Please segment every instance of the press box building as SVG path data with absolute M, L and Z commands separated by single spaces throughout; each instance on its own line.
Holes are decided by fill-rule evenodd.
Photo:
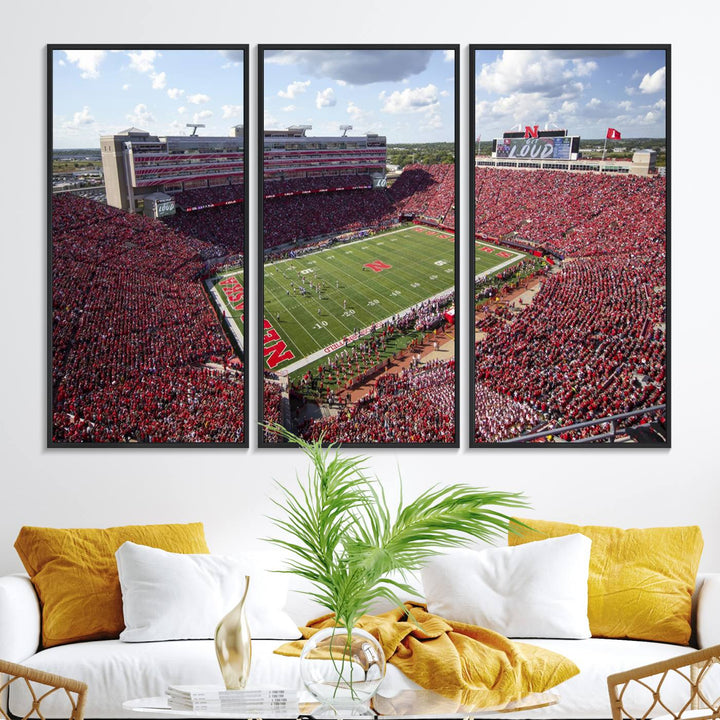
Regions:
M 174 193 L 186 190 L 231 185 L 244 185 L 244 137 L 243 126 L 235 126 L 232 136 L 156 136 L 133 127 L 114 135 L 103 136 L 100 140 L 107 201 L 108 205 L 132 212 L 158 217 L 175 213 Z

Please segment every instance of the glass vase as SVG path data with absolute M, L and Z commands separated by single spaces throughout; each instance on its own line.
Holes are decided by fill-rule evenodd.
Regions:
M 321 629 L 307 640 L 300 657 L 300 669 L 303 682 L 308 691 L 317 699 L 322 706 L 312 713 L 314 717 L 326 715 L 335 717 L 364 714 L 368 712 L 370 701 L 377 691 L 385 675 L 386 663 L 382 647 L 376 638 L 362 629 L 352 628 L 349 633 L 346 628 L 336 627 Z
M 226 690 L 245 689 L 250 672 L 252 651 L 251 646 L 251 635 L 245 612 L 245 603 L 249 589 L 250 577 L 245 575 L 245 588 L 240 602 L 218 623 L 215 633 L 215 649 Z

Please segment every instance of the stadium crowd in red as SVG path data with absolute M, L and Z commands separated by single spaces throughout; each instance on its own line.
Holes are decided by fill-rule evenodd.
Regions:
M 301 239 L 310 239 L 318 236 L 350 232 L 369 227 L 378 227 L 391 224 L 397 217 L 397 213 L 385 192 L 369 190 L 345 190 L 333 192 L 305 194 L 274 198 L 263 203 L 263 241 L 265 250 Z
M 538 427 L 558 427 L 666 403 L 665 282 L 665 179 L 661 178 L 536 171 L 477 169 L 476 173 L 476 229 L 496 237 L 512 231 L 561 252 L 565 258 L 561 266 L 547 277 L 533 301 L 512 318 L 504 308 L 499 322 L 482 321 L 485 338 L 476 344 L 475 382 L 476 442 L 494 442 Z M 581 430 L 564 437 L 585 437 L 598 430 Z
M 319 191 L 331 187 L 348 187 L 363 184 L 370 189 L 372 182 L 369 176 L 363 175 L 271 181 L 264 184 L 263 227 L 263 238 L 265 250 L 304 239 L 309 239 L 323 235 L 340 234 L 367 228 L 378 228 L 390 225 L 404 213 L 421 215 L 435 222 L 454 225 L 454 166 L 448 165 L 412 166 L 407 167 L 389 191 L 364 189 L 323 192 Z M 306 194 L 277 197 L 280 193 L 302 193 Z
M 177 233 L 158 222 L 66 194 L 53 198 L 52 227 L 53 253 L 52 323 L 53 335 L 53 437 L 56 442 L 242 442 L 244 437 L 244 387 L 242 375 L 224 366 L 231 350 L 198 280 L 204 268 L 200 255 L 208 248 L 197 239 Z
M 199 208 L 226 203 L 236 204 L 244 202 L 244 195 L 245 191 L 244 184 L 238 184 L 226 185 L 184 190 L 173 195 L 175 202 L 176 208 L 182 211 L 195 211 Z
M 166 225 L 174 230 L 183 234 L 200 240 L 208 245 L 203 253 L 203 258 L 218 257 L 225 257 L 231 255 L 235 255 L 244 251 L 244 226 L 245 220 L 243 203 L 238 203 L 188 212 L 178 211 L 175 215 L 162 218 Z
M 281 420 L 281 388 L 278 382 L 272 379 L 263 378 L 263 422 L 269 424 L 280 424 Z M 277 436 L 273 433 L 263 429 L 264 438 L 266 442 L 277 442 Z
M 399 212 L 420 216 L 454 227 L 455 181 L 455 165 L 443 164 L 406 166 L 390 190 Z
M 390 443 L 452 443 L 455 439 L 455 373 L 454 360 L 446 361 L 434 361 L 396 373 L 383 375 L 379 378 L 373 391 L 355 404 L 343 410 L 335 417 L 308 421 L 301 430 L 301 434 L 308 439 L 318 440 L 321 434 L 327 442 Z

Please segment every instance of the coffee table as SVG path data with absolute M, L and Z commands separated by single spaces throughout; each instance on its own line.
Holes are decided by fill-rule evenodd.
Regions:
M 320 708 L 319 704 L 310 700 L 311 696 L 301 693 L 298 715 L 262 713 L 262 720 L 292 720 L 296 718 L 334 718 L 343 717 L 364 718 L 381 718 L 409 720 L 430 720 L 434 718 L 461 719 L 468 720 L 493 714 L 526 711 L 553 705 L 559 703 L 559 696 L 554 692 L 534 693 L 499 706 L 485 707 L 458 706 L 457 703 L 429 690 L 421 689 L 403 690 L 390 698 L 378 694 L 372 699 L 371 708 L 364 707 L 364 712 L 358 712 L 357 706 L 347 713 L 333 713 L 326 711 L 316 715 L 312 713 Z M 123 703 L 124 709 L 142 713 L 151 713 L 170 717 L 222 719 L 227 720 L 231 718 L 253 720 L 260 718 L 258 714 L 239 714 L 235 711 L 229 712 L 211 712 L 169 708 L 167 696 L 132 699 Z

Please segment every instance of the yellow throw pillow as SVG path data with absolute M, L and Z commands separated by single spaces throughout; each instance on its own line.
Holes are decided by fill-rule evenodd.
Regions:
M 547 538 L 581 533 L 592 540 L 588 586 L 588 616 L 592 635 L 613 638 L 631 638 L 687 645 L 691 634 L 691 600 L 703 546 L 702 534 L 698 526 L 630 529 L 596 526 L 585 526 L 537 520 L 521 519 L 531 530 L 515 525 L 508 537 L 510 546 Z
M 118 527 L 103 529 L 62 529 L 31 527 L 22 527 L 14 545 L 37 591 L 42 609 L 42 644 L 45 648 L 67 643 L 102 639 L 117 638 L 124 627 L 122 599 L 114 552 L 126 541 L 179 553 L 209 553 L 202 523 Z

